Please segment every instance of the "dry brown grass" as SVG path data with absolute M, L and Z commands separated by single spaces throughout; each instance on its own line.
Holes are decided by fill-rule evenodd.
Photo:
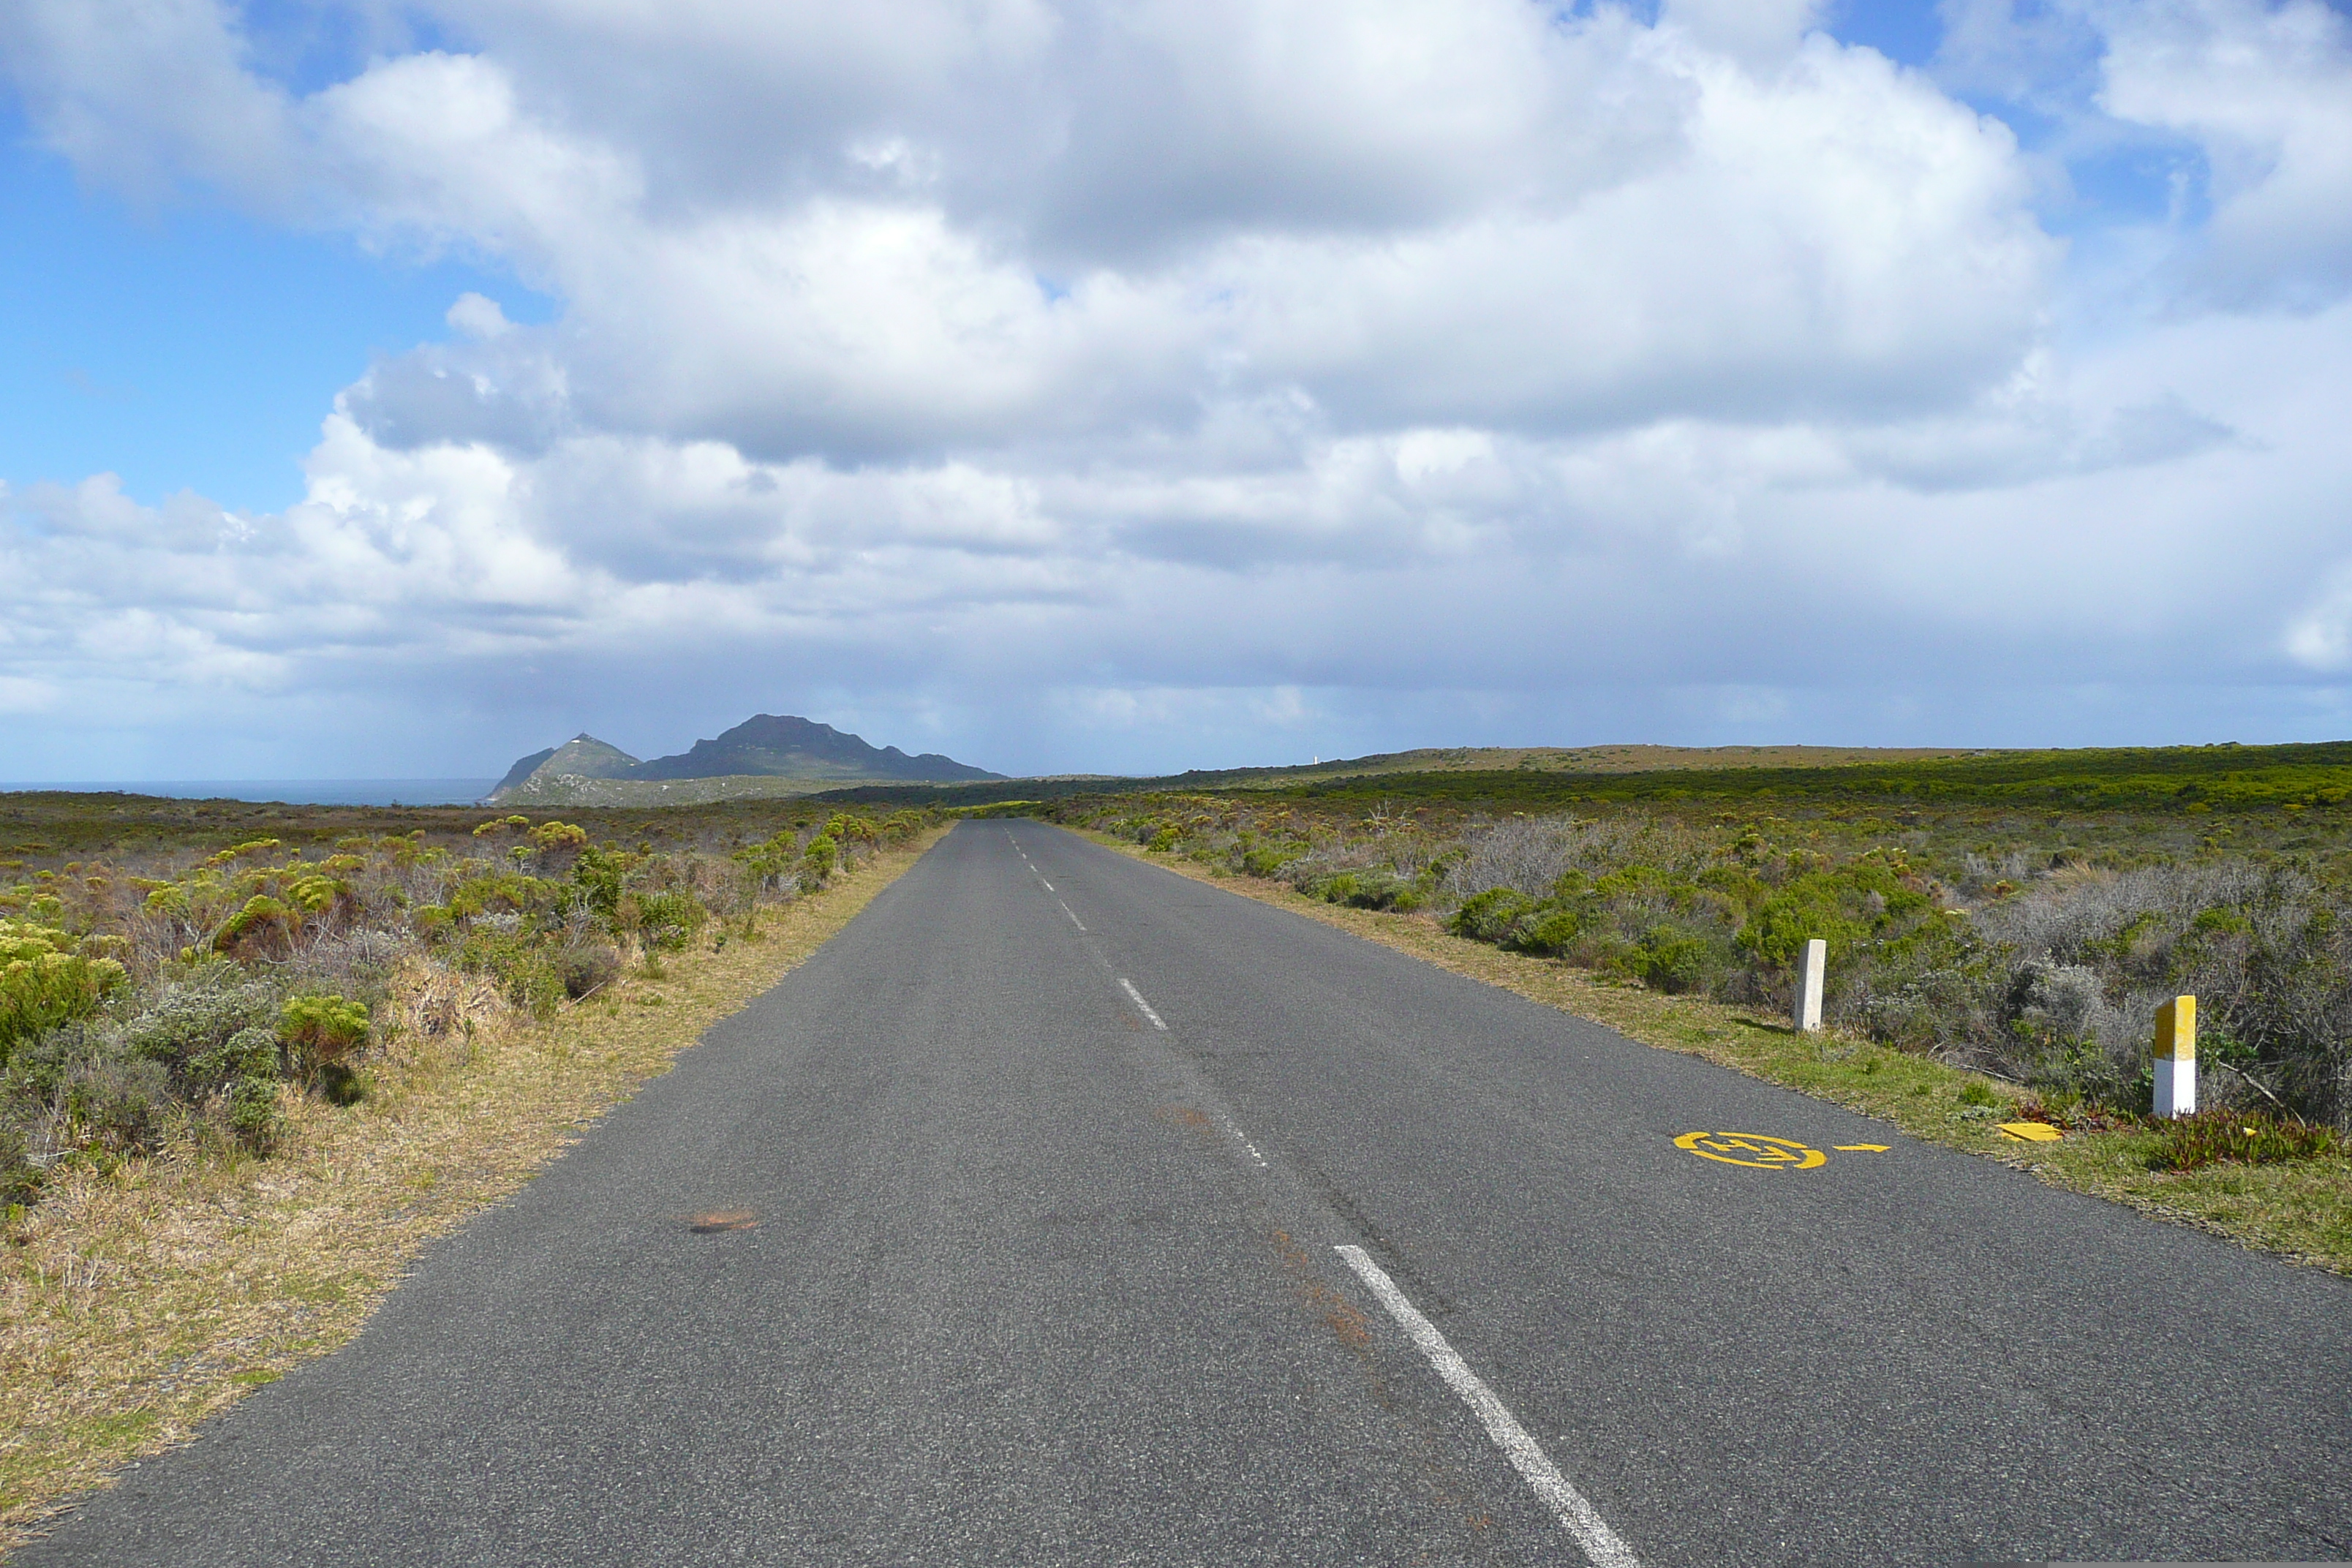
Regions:
M 293 1131 L 283 1152 L 268 1160 L 199 1158 L 191 1150 L 66 1179 L 0 1240 L 0 1552 L 74 1492 L 105 1482 L 123 1462 L 185 1440 L 202 1420 L 297 1363 L 349 1342 L 421 1246 L 517 1189 L 608 1107 L 628 1097 L 714 1022 L 769 988 L 842 928 L 946 830 L 941 828 L 883 855 L 828 890 L 761 915 L 761 936 L 667 959 L 663 979 L 629 978 L 542 1024 L 517 1024 L 485 989 L 421 968 L 402 989 L 407 1046 L 378 1068 L 375 1091 L 348 1111 L 287 1096 Z
M 2298 1261 L 2352 1276 L 2352 1158 L 2340 1155 L 2271 1164 L 2220 1163 L 2183 1173 L 2147 1168 L 2158 1139 L 2147 1131 L 2069 1132 L 2062 1142 L 2022 1144 L 2001 1136 L 1992 1121 L 1963 1116 L 1959 1092 L 1976 1082 L 2013 1106 L 2020 1089 L 1932 1060 L 1835 1034 L 1799 1036 L 1780 1018 L 1747 1009 L 1605 982 L 1559 961 L 1520 954 L 1448 934 L 1433 918 L 1337 907 L 1302 896 L 1287 883 L 1216 872 L 1098 832 L 1076 830 L 1126 855 L 1322 921 L 1439 966 L 1599 1023 L 1646 1045 L 1682 1052 L 1886 1121 L 1908 1135 L 2027 1170 L 2049 1184 L 2120 1203 L 2163 1220 L 2190 1226 Z

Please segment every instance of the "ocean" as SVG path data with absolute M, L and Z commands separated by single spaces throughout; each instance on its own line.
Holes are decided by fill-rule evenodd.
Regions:
M 497 778 L 460 779 L 163 781 L 0 783 L 0 793 L 21 791 L 89 793 L 119 793 L 181 799 L 226 799 L 248 802 L 323 805 L 440 805 L 477 804 L 497 785 Z

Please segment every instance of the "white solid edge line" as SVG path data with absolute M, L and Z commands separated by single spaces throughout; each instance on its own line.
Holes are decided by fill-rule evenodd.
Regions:
M 1145 1000 L 1130 981 L 1123 977 L 1118 981 L 1129 998 L 1153 1027 L 1164 1031 L 1167 1027 L 1165 1023 Z
M 1640 1568 L 1628 1544 L 1611 1529 L 1586 1498 L 1567 1479 L 1514 1415 L 1360 1246 L 1340 1245 L 1335 1248 L 1395 1319 L 1447 1384 L 1480 1419 L 1489 1436 L 1597 1568 Z

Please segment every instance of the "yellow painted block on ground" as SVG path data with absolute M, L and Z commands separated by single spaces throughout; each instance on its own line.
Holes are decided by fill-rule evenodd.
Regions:
M 2021 1141 L 2041 1142 L 2061 1141 L 2063 1135 L 2060 1130 L 2047 1123 L 2026 1121 L 1998 1123 L 1998 1130 L 2009 1137 Z

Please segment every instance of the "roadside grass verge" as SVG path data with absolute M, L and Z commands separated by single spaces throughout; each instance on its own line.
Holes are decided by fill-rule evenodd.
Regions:
M 667 1068 L 677 1054 L 814 953 L 948 830 L 940 826 L 882 852 L 828 888 L 759 915 L 757 930 L 664 956 L 658 979 L 639 970 L 539 1024 L 517 1019 L 420 1047 L 377 1067 L 368 1097 L 345 1110 L 285 1091 L 289 1132 L 275 1156 L 199 1160 L 163 1155 L 71 1173 L 31 1209 L 10 1209 L 0 1227 L 0 1554 L 21 1543 L 42 1519 L 129 1461 L 187 1440 L 201 1421 L 303 1361 L 347 1343 L 422 1246 L 519 1189 L 597 1117 Z
M 1999 1122 L 2023 1119 L 2034 1097 L 2016 1086 L 1835 1032 L 1801 1036 L 1783 1019 L 1747 1008 L 1601 980 L 1559 960 L 1518 953 L 1445 932 L 1433 915 L 1349 908 L 1308 897 L 1286 882 L 1213 869 L 1097 830 L 1077 828 L 1085 837 L 1129 857 L 1299 914 L 1613 1029 L 1651 1047 L 1680 1051 L 1886 1121 L 1910 1136 L 2028 1171 L 2050 1184 L 2117 1202 L 2165 1220 L 2192 1226 L 2286 1258 L 2352 1276 L 2352 1160 L 2342 1152 L 2274 1163 L 2217 1163 L 2181 1172 L 2153 1169 L 2168 1142 L 2165 1132 L 2142 1127 L 2067 1131 L 2058 1142 L 2022 1142 L 2002 1134 Z

